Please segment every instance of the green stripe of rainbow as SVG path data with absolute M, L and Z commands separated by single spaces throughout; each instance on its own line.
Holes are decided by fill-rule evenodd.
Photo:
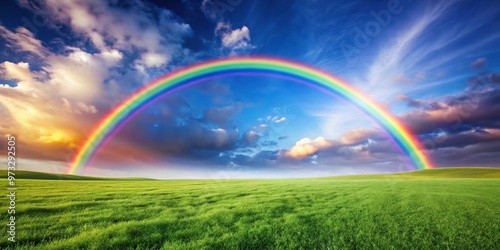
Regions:
M 229 73 L 271 73 L 309 82 L 331 91 L 335 94 L 351 102 L 383 127 L 389 135 L 408 157 L 417 169 L 427 169 L 433 167 L 430 159 L 421 151 L 423 148 L 418 138 L 394 117 L 364 94 L 352 86 L 329 74 L 302 64 L 285 60 L 266 57 L 245 57 L 243 58 L 234 58 L 209 61 L 179 70 L 165 76 L 147 85 L 125 100 L 106 116 L 93 131 L 88 139 L 79 150 L 70 165 L 69 173 L 74 174 L 79 173 L 89 162 L 109 136 L 143 106 L 168 91 L 205 77 L 218 75 L 223 76 Z

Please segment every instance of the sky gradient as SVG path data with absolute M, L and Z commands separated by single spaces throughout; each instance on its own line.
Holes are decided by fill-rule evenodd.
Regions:
M 263 55 L 295 60 L 338 76 L 358 88 L 392 112 L 417 135 L 438 167 L 471 166 L 500 167 L 500 32 L 500 3 L 493 1 L 369 1 L 309 1 L 305 3 L 298 1 L 120 1 L 37 1 L 18 0 L 2 3 L 0 14 L 0 115 L 1 153 L 6 154 L 6 134 L 17 135 L 21 169 L 63 173 L 79 146 L 103 117 L 119 103 L 140 87 L 169 72 L 204 60 L 234 56 Z M 289 80 L 260 76 L 237 76 L 203 82 L 172 93 L 152 103 L 122 128 L 100 151 L 86 174 L 109 176 L 142 176 L 158 178 L 201 178 L 296 177 L 404 171 L 413 169 L 380 127 L 349 104 L 330 94 Z

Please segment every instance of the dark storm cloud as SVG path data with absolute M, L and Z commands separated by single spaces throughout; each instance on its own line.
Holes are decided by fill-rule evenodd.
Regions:
M 407 97 L 399 99 L 407 102 L 414 109 L 400 117 L 405 124 L 421 137 L 428 152 L 436 162 L 437 166 L 461 166 L 465 164 L 474 164 L 483 163 L 489 166 L 497 166 L 500 161 L 499 149 L 495 146 L 500 142 L 500 89 L 490 81 L 487 86 L 479 88 L 470 88 L 457 95 L 427 100 L 414 100 Z M 353 130 L 347 132 L 337 140 L 329 140 L 331 145 L 315 152 L 305 158 L 299 159 L 293 159 L 284 154 L 278 159 L 282 161 L 321 164 L 342 164 L 349 165 L 357 163 L 363 163 L 385 164 L 389 162 L 406 166 L 408 161 L 399 160 L 403 155 L 394 144 L 378 131 L 370 130 Z M 484 162 L 479 159 L 484 156 Z
M 479 129 L 474 129 L 472 130 L 466 131 L 458 133 L 451 134 L 441 135 L 436 138 L 437 143 L 440 148 L 453 147 L 458 148 L 462 148 L 469 145 L 474 145 L 486 142 L 496 141 L 500 141 L 500 130 L 496 129 L 485 129 L 487 130 Z
M 432 157 L 435 162 L 444 167 L 447 166 L 453 167 L 454 166 L 484 166 L 497 167 L 500 160 L 498 152 L 500 152 L 500 140 L 495 141 L 485 142 L 478 144 L 471 145 L 461 148 L 444 148 L 431 152 L 430 156 Z
M 500 78 L 500 73 L 478 74 L 468 79 L 469 88 L 458 95 L 444 97 L 437 100 L 414 100 L 407 98 L 408 105 L 416 108 L 412 111 L 400 117 L 402 121 L 410 128 L 421 137 L 429 153 L 438 166 L 465 166 L 470 165 L 497 166 L 500 161 L 500 117 L 500 89 L 498 85 Z M 473 66 L 479 69 L 484 62 L 476 61 Z
M 419 100 L 407 98 L 407 105 L 408 107 L 417 108 L 422 108 L 426 110 L 436 110 L 441 109 L 443 108 L 442 104 L 439 103 L 431 100 Z
M 198 110 L 192 107 L 183 98 L 172 96 L 146 109 L 137 116 L 119 132 L 119 136 L 125 140 L 136 142 L 136 144 L 160 155 L 173 156 L 203 158 L 216 156 L 223 151 L 234 149 L 238 145 L 240 138 L 240 133 L 238 129 L 230 125 L 231 121 L 236 113 L 232 107 L 219 109 L 209 108 L 205 110 Z M 224 114 L 223 116 L 216 114 L 215 109 Z
M 431 101 L 420 107 L 400 117 L 416 134 L 426 134 L 435 132 L 435 130 L 442 130 L 452 132 L 467 127 L 496 128 L 500 127 L 500 88 L 488 88 L 475 91 L 466 91 L 457 96 L 447 97 L 440 101 Z
M 499 85 L 500 83 L 500 72 L 494 72 L 482 71 L 477 74 L 468 78 L 467 82 L 469 86 L 474 89 L 490 85 Z
M 178 95 L 169 95 L 147 107 L 125 125 L 114 137 L 121 140 L 120 144 L 126 144 L 136 148 L 138 144 L 143 150 L 160 158 L 174 158 L 180 161 L 203 161 L 204 165 L 224 165 L 233 162 L 240 162 L 248 165 L 252 161 L 256 164 L 264 162 L 259 154 L 252 156 L 261 147 L 277 146 L 277 142 L 268 139 L 260 141 L 269 135 L 270 127 L 266 124 L 257 124 L 246 130 L 241 129 L 236 118 L 244 105 L 237 102 L 221 107 L 209 105 L 201 108 L 194 106 L 180 94 Z

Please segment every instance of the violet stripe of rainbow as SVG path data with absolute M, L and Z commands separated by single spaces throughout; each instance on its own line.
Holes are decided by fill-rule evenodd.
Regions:
M 75 156 L 70 166 L 69 173 L 74 174 L 79 173 L 98 150 L 102 144 L 110 134 L 139 109 L 144 105 L 166 92 L 198 79 L 212 76 L 223 75 L 233 72 L 254 72 L 271 73 L 285 76 L 309 82 L 320 87 L 325 88 L 356 106 L 367 115 L 380 124 L 399 147 L 408 157 L 416 169 L 427 169 L 433 167 L 430 159 L 422 152 L 423 148 L 418 138 L 407 128 L 387 111 L 360 91 L 341 80 L 327 73 L 305 65 L 285 60 L 265 57 L 243 57 L 209 61 L 194 65 L 168 74 L 144 86 L 107 114 L 91 133 L 88 139 L 84 142 Z

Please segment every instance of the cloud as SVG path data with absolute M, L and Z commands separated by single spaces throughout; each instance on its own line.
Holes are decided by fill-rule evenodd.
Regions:
M 88 113 L 93 114 L 97 113 L 97 111 L 96 107 L 92 105 L 88 105 L 82 102 L 76 102 L 74 105 L 65 98 L 62 98 L 63 106 L 65 109 L 73 113 L 77 114 Z
M 392 75 L 393 78 L 401 69 L 402 63 L 406 63 L 407 58 L 409 55 L 419 57 L 423 55 L 413 55 L 412 47 L 416 40 L 423 35 L 425 30 L 434 22 L 440 18 L 450 6 L 452 3 L 443 3 L 434 5 L 431 9 L 424 9 L 422 15 L 403 32 L 399 33 L 397 37 L 393 42 L 388 44 L 385 48 L 380 50 L 378 57 L 377 56 L 370 68 L 369 75 L 369 79 L 371 85 L 383 82 L 386 77 Z
M 475 128 L 470 130 L 465 131 L 461 131 L 454 133 L 447 133 L 436 135 L 437 146 L 440 148 L 449 148 L 447 147 L 456 148 L 462 148 L 470 145 L 474 145 L 486 142 L 496 141 L 500 141 L 500 129 L 486 128 L 488 129 L 477 129 Z
M 76 101 L 70 97 L 64 98 L 60 91 L 60 85 L 56 84 L 45 71 L 31 71 L 29 63 L 21 62 L 16 64 L 8 61 L 0 64 L 0 68 L 5 78 L 17 80 L 17 87 L 0 87 L 2 109 L 9 115 L 9 125 L 0 127 L 1 134 L 13 133 L 12 129 L 15 128 L 15 132 L 24 135 L 18 139 L 25 146 L 24 157 L 44 156 L 52 159 L 65 160 L 67 153 L 65 149 L 76 145 L 81 136 L 81 131 L 95 121 L 96 117 L 92 116 L 98 112 L 96 107 L 82 101 Z M 75 113 L 80 117 L 79 122 L 75 123 Z
M 260 124 L 255 126 L 254 126 L 249 130 L 243 134 L 242 139 L 242 145 L 247 146 L 253 146 L 257 145 L 258 141 L 265 136 L 269 134 L 270 130 L 270 127 L 266 124 Z M 272 142 L 268 142 L 266 143 L 272 145 Z
M 401 120 L 413 131 L 421 137 L 424 144 L 438 166 L 465 166 L 469 164 L 475 165 L 480 164 L 486 166 L 498 166 L 498 159 L 493 156 L 491 150 L 499 145 L 500 139 L 500 105 L 498 101 L 500 97 L 500 90 L 495 84 L 489 84 L 480 89 L 469 89 L 456 95 L 442 97 L 436 100 L 422 100 L 418 102 L 422 105 L 416 105 L 415 109 L 401 116 Z
M 19 142 L 24 145 L 23 157 L 66 161 L 69 155 L 68 150 L 74 149 L 106 112 L 134 90 L 155 76 L 150 75 L 151 69 L 159 66 L 170 67 L 176 57 L 189 57 L 189 53 L 182 45 L 186 37 L 191 35 L 191 27 L 171 12 L 139 1 L 129 1 L 126 8 L 113 2 L 101 1 L 89 1 L 84 4 L 78 1 L 60 1 L 46 0 L 35 4 L 27 1 L 20 2 L 21 6 L 47 18 L 47 25 L 44 29 L 64 30 L 64 39 L 40 40 L 28 29 L 21 27 L 12 30 L 0 25 L 0 35 L 5 41 L 9 52 L 22 53 L 23 61 L 4 61 L 0 63 L 1 81 L 13 81 L 17 84 L 0 82 L 0 108 L 3 114 L 8 114 L 9 119 L 3 120 L 0 133 L 12 133 L 12 128 L 23 135 Z M 198 139 L 200 143 L 209 147 L 225 147 L 234 136 L 234 132 L 226 129 L 206 128 L 204 132 L 211 140 Z
M 414 92 L 433 89 L 446 84 L 453 83 L 464 78 L 457 75 L 443 79 L 441 72 L 454 72 L 461 62 L 471 54 L 480 54 L 482 49 L 500 40 L 500 35 L 491 33 L 487 34 L 479 34 L 479 29 L 491 24 L 491 20 L 498 15 L 498 8 L 492 8 L 482 11 L 480 16 L 472 13 L 467 15 L 469 22 L 453 22 L 453 26 L 443 24 L 451 23 L 458 13 L 459 1 L 443 1 L 430 3 L 425 1 L 414 4 L 419 8 L 404 8 L 405 18 L 401 20 L 399 28 L 391 28 L 391 32 L 381 33 L 379 37 L 374 38 L 377 42 L 373 41 L 363 52 L 360 56 L 364 63 L 368 55 L 375 55 L 367 68 L 364 78 L 359 76 L 360 68 L 353 66 L 351 81 L 357 84 L 365 93 L 369 93 L 373 99 L 381 101 L 394 96 L 403 94 L 407 95 Z M 485 62 L 481 59 L 476 62 L 478 66 Z M 419 84 L 399 84 L 402 83 L 418 83 Z M 457 44 L 466 44 L 461 47 Z
M 301 159 L 305 158 L 314 154 L 321 150 L 331 147 L 333 144 L 332 142 L 327 140 L 323 137 L 317 137 L 316 139 L 312 140 L 309 138 L 304 138 L 295 143 L 295 144 L 287 153 L 286 151 L 286 155 L 292 158 Z
M 371 129 L 361 128 L 362 129 L 358 129 L 350 130 L 346 132 L 340 137 L 339 141 L 340 141 L 342 145 L 354 145 L 359 144 L 369 139 L 376 140 L 384 139 L 387 136 L 380 131 L 375 129 Z
M 285 117 L 278 118 L 277 116 L 275 116 L 272 121 L 276 123 L 281 123 L 286 121 L 288 119 Z
M 438 150 L 432 152 L 431 156 L 435 162 L 438 162 L 439 166 L 445 167 L 468 166 L 498 167 L 498 153 L 500 150 L 500 140 L 494 140 L 494 141 L 472 144 L 462 147 L 458 148 L 454 147 L 442 148 Z
M 442 102 L 431 100 L 417 99 L 413 99 L 407 96 L 401 96 L 399 97 L 401 101 L 406 101 L 408 107 L 417 108 L 423 108 L 427 110 L 437 110 L 442 108 L 448 104 Z
M 220 36 L 221 42 L 223 47 L 230 49 L 234 51 L 239 50 L 246 50 L 256 48 L 251 43 L 250 30 L 245 25 L 241 28 L 233 30 L 230 24 L 221 21 L 217 23 L 215 31 L 216 35 Z
M 261 134 L 253 130 L 250 130 L 243 134 L 242 142 L 244 145 L 248 145 L 251 146 L 255 145 L 260 138 L 261 138 Z
M 156 8 L 140 2 L 128 1 L 128 8 L 121 8 L 115 3 L 111 2 L 94 0 L 83 3 L 72 0 L 63 2 L 51 0 L 45 0 L 36 11 L 43 14 L 56 23 L 70 26 L 75 33 L 87 39 L 97 49 L 102 52 L 115 50 L 124 51 L 137 51 L 141 54 L 135 63 L 149 67 L 157 67 L 171 62 L 175 56 L 182 52 L 181 44 L 184 38 L 191 34 L 191 28 L 188 24 L 184 23 L 169 10 Z
M 498 85 L 500 84 L 500 72 L 495 72 L 493 73 L 479 73 L 475 75 L 468 78 L 467 81 L 468 85 L 472 87 L 472 89 L 476 89 L 491 85 L 489 84 Z
M 269 116 L 262 118 L 258 118 L 257 121 L 260 122 L 266 121 L 269 122 L 278 123 L 276 124 L 282 123 L 286 121 L 287 121 L 287 117 L 283 116 Z
M 172 114 L 169 116 L 161 115 L 161 121 L 157 118 L 148 117 L 146 114 L 141 114 L 117 135 L 115 137 L 117 141 L 109 145 L 104 151 L 117 155 L 131 148 L 137 151 L 146 151 L 154 156 L 158 159 L 176 158 L 181 159 L 212 159 L 221 153 L 235 149 L 240 144 L 240 131 L 236 128 L 231 128 L 213 127 L 207 124 L 201 122 L 194 117 L 190 117 L 188 113 L 184 113 L 180 119 L 181 115 Z M 138 133 L 137 131 L 139 127 L 144 132 Z M 184 120 L 181 122 L 175 122 L 181 119 Z M 116 147 L 121 144 L 122 148 Z M 136 145 L 141 145 L 140 149 Z
M 420 134 L 425 134 L 430 133 L 436 129 L 454 130 L 464 126 L 494 128 L 499 127 L 500 111 L 500 104 L 496 101 L 500 96 L 500 89 L 496 88 L 474 91 L 467 91 L 455 96 L 446 96 L 436 101 L 419 101 L 420 105 L 415 105 L 418 108 L 400 116 L 402 120 L 413 132 Z
M 230 105 L 222 107 L 211 107 L 205 110 L 203 117 L 203 121 L 212 123 L 222 127 L 227 126 L 233 116 L 241 112 L 242 108 L 242 104 L 240 103 L 234 103 Z
M 24 27 L 19 27 L 13 32 L 3 26 L 0 25 L 0 36 L 2 36 L 13 49 L 20 51 L 33 53 L 39 57 L 43 57 L 48 54 L 48 50 L 43 46 L 40 40 L 36 39 L 33 33 Z
M 84 101 L 88 101 L 99 97 L 104 89 L 104 80 L 110 76 L 110 72 L 108 68 L 115 65 L 121 58 L 120 57 L 112 58 L 110 52 L 106 54 L 91 54 L 83 51 L 77 48 L 67 48 L 68 55 L 50 55 L 45 61 L 47 65 L 43 69 L 50 74 L 50 79 L 48 81 L 55 85 L 59 86 L 61 95 L 67 97 Z
M 250 41 L 250 36 L 249 29 L 245 26 L 241 27 L 243 28 L 233 30 L 230 32 L 226 33 L 222 35 L 222 42 L 223 46 L 234 49 L 238 49 L 251 48 Z
M 2 70 L 2 72 L 3 76 L 7 79 L 16 80 L 25 82 L 30 81 L 34 78 L 33 77 L 32 73 L 29 68 L 29 63 L 24 62 L 14 63 L 6 61 L 1 64 L 0 65 L 0 70 Z
M 470 66 L 473 68 L 478 69 L 483 67 L 486 63 L 486 59 L 484 58 L 480 58 L 476 60 L 477 61 L 472 62 Z

